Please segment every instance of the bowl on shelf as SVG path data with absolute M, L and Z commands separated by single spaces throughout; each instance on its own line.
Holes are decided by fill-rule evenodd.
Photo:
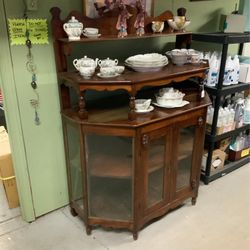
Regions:
M 164 21 L 152 21 L 152 26 L 151 26 L 154 33 L 161 33 L 163 31 L 164 27 Z
M 179 16 L 175 16 L 177 17 L 174 17 L 174 19 L 169 19 L 167 20 L 168 24 L 171 28 L 175 30 L 182 31 L 192 22 L 190 21 L 176 18 Z
M 183 97 L 186 95 L 178 90 L 171 88 L 161 88 L 158 93 L 155 95 L 157 103 L 160 105 L 167 106 L 173 106 L 180 105 L 183 101 Z
M 95 67 L 86 67 L 82 66 L 80 67 L 79 68 L 79 72 L 81 76 L 85 79 L 90 79 L 95 72 Z
M 179 50 L 180 49 L 174 49 L 174 50 L 166 52 L 166 55 L 171 58 L 172 63 L 177 65 L 180 66 L 186 64 L 188 61 L 188 54 L 187 50 L 183 49 Z

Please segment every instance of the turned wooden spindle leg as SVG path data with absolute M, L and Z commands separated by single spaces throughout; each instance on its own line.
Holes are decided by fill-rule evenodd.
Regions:
M 205 97 L 204 80 L 203 78 L 199 78 L 199 90 L 200 94 L 199 92 L 200 98 L 201 99 Z
M 135 98 L 134 96 L 130 96 L 129 107 L 130 109 L 128 115 L 128 119 L 131 120 L 135 120 L 136 115 L 135 110 Z
M 78 114 L 81 119 L 87 119 L 88 117 L 88 113 L 86 109 L 86 104 L 84 96 L 84 92 L 82 92 L 80 93 L 79 102 L 79 109 Z

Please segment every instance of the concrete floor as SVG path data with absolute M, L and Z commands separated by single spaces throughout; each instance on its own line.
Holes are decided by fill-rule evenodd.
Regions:
M 211 183 L 207 186 L 201 184 L 198 198 L 196 206 L 191 206 L 190 201 L 186 202 L 182 207 L 174 211 L 143 229 L 139 234 L 138 240 L 134 241 L 131 234 L 125 231 L 104 230 L 100 228 L 93 230 L 91 237 L 86 235 L 84 226 L 81 220 L 77 217 L 71 217 L 68 207 L 62 208 L 39 218 L 34 222 L 29 224 L 21 220 L 18 209 L 12 210 L 7 210 L 2 201 L 3 197 L 0 196 L 1 203 L 0 208 L 0 250 L 76 250 L 80 249 L 89 250 L 102 250 L 106 249 L 115 250 L 131 250 L 135 249 L 152 250 L 226 250 L 250 250 L 250 170 L 249 165 L 241 168 Z

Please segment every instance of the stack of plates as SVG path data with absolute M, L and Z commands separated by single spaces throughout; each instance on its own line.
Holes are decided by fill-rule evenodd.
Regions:
M 147 54 L 141 54 L 133 56 L 130 57 L 125 60 L 125 65 L 139 72 L 147 72 L 158 71 L 168 64 L 168 60 L 166 56 L 156 53 L 149 53 Z

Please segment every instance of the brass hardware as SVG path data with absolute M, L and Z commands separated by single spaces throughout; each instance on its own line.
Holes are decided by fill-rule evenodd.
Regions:
M 146 134 L 144 134 L 142 138 L 142 143 L 144 146 L 148 144 L 149 142 L 149 136 Z
M 204 118 L 200 117 L 198 119 L 198 125 L 201 126 L 203 125 L 203 119 Z

